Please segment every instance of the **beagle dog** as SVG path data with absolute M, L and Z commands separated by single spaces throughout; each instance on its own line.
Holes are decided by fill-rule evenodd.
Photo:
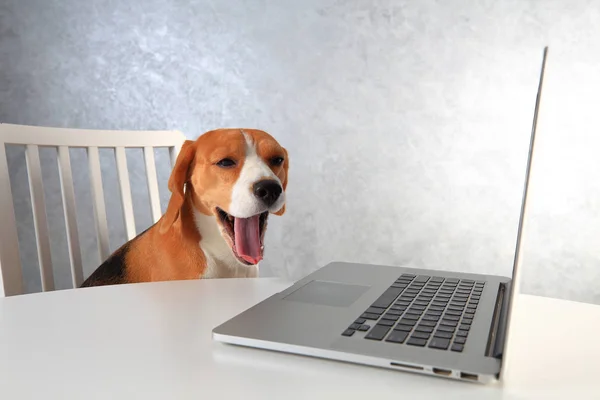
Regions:
M 183 144 L 168 182 L 168 187 L 172 194 L 166 211 L 158 222 L 119 248 L 88 277 L 81 287 L 143 282 L 207 278 L 258 277 L 258 263 L 263 258 L 264 240 L 269 214 L 282 215 L 285 210 L 285 191 L 287 186 L 289 162 L 287 151 L 270 135 L 264 131 L 252 129 L 219 129 L 207 132 L 194 141 L 188 140 Z

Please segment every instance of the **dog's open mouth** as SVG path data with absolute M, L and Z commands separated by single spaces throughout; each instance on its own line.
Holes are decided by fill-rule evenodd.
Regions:
M 243 263 L 247 265 L 256 265 L 263 257 L 264 246 L 263 242 L 268 215 L 268 211 L 248 218 L 240 218 L 232 216 L 223 210 L 217 207 L 216 209 L 219 221 L 229 237 L 228 241 L 235 256 Z

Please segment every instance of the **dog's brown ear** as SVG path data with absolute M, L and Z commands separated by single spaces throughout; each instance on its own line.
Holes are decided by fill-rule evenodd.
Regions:
M 284 159 L 283 167 L 284 177 L 282 181 L 283 190 L 285 193 L 286 187 L 287 189 L 288 178 L 289 162 L 289 158 L 287 150 L 283 148 L 285 154 Z M 276 215 L 280 216 L 284 214 L 285 213 L 286 205 L 284 204 L 281 209 L 274 213 Z
M 181 208 L 184 202 L 184 187 L 188 180 L 190 167 L 194 159 L 196 148 L 196 141 L 186 140 L 183 144 L 177 157 L 176 162 L 169 179 L 168 183 L 168 187 L 172 194 L 166 211 L 161 220 L 159 232 L 164 234 L 179 218 Z

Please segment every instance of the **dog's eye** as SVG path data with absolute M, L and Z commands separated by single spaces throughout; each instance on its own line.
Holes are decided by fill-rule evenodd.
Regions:
M 280 166 L 283 162 L 285 160 L 281 157 L 273 157 L 270 161 L 271 165 L 276 166 Z
M 216 165 L 223 168 L 227 168 L 232 167 L 236 165 L 235 161 L 229 158 L 224 158 L 216 163 Z

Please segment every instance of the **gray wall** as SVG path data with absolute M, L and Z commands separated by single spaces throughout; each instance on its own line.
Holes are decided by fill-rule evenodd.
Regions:
M 524 292 L 600 304 L 600 238 L 599 121 L 600 3 L 583 1 L 326 1 L 99 1 L 4 0 L 0 8 L 0 119 L 5 122 L 66 127 L 117 129 L 180 129 L 191 139 L 212 128 L 228 126 L 258 127 L 273 133 L 291 153 L 288 213 L 271 221 L 262 273 L 296 279 L 330 261 L 343 260 L 503 274 L 510 274 L 533 105 L 543 45 L 550 44 L 550 55 L 539 127 L 539 145 L 532 183 L 532 210 L 527 223 Z M 28 291 L 39 290 L 33 234 L 22 149 L 10 149 L 10 167 L 16 194 Z M 58 287 L 70 286 L 60 200 L 53 153 L 41 154 L 49 166 L 45 171 Z M 98 265 L 86 169 L 81 166 L 75 175 L 87 274 Z M 124 241 L 113 160 L 108 152 L 103 155 L 113 250 Z M 141 153 L 131 153 L 130 164 L 138 183 L 133 187 L 139 231 L 150 223 Z M 163 154 L 160 172 L 162 189 L 168 175 Z M 74 153 L 75 162 L 85 166 L 85 153 Z M 169 194 L 162 190 L 163 206 Z

